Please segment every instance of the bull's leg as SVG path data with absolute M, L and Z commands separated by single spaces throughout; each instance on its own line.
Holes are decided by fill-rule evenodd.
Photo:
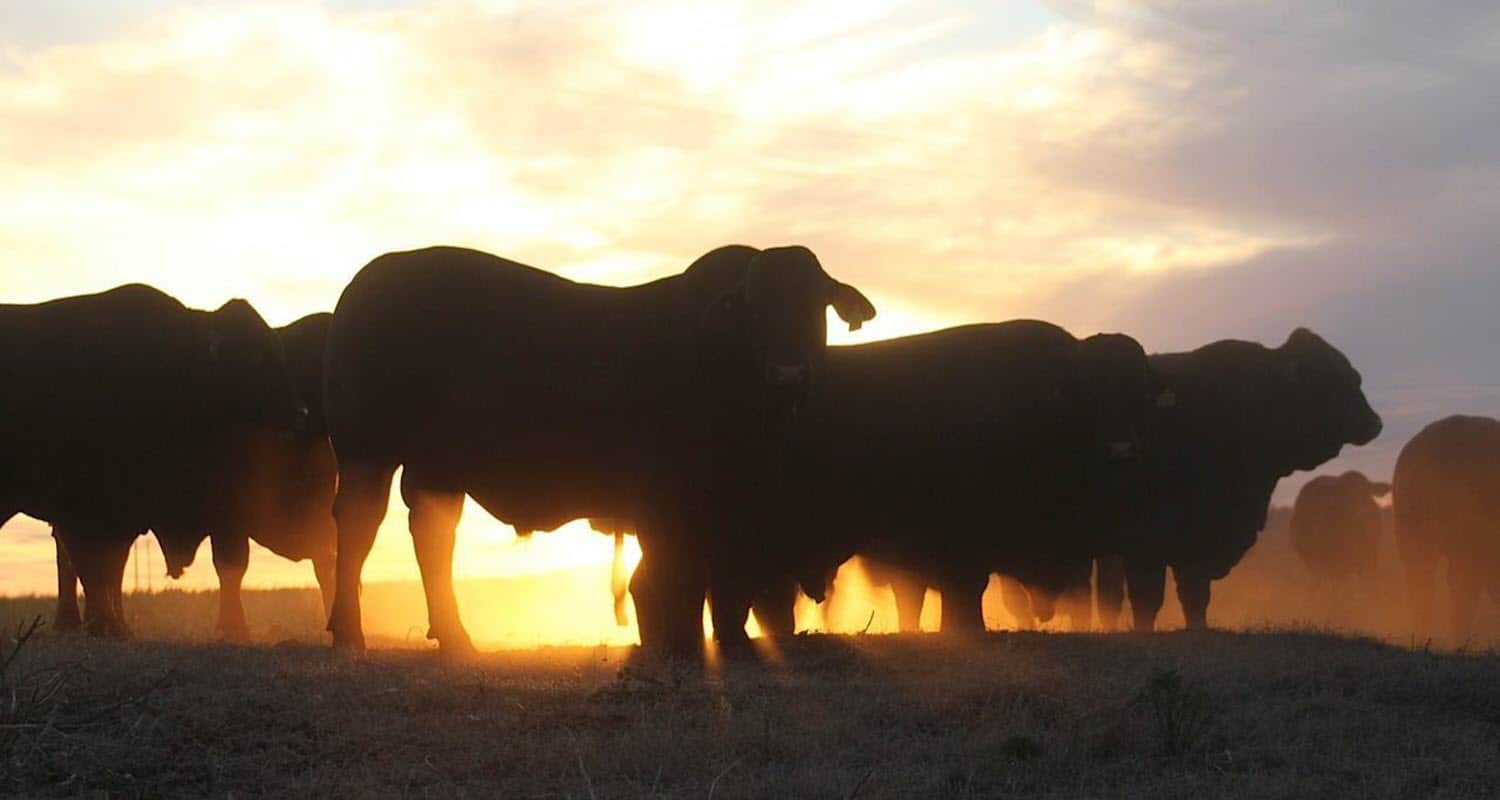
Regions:
M 628 588 L 628 576 L 624 561 L 624 533 L 616 532 L 613 536 L 613 550 L 611 566 L 611 588 L 614 604 L 614 614 L 617 626 L 622 627 L 628 626 L 629 618 L 626 608 L 626 599 Z
M 111 548 L 107 555 L 108 561 L 106 566 L 108 579 L 107 586 L 109 593 L 113 619 L 117 620 L 122 638 L 130 638 L 132 634 L 128 626 L 123 606 L 123 582 L 126 565 L 135 539 L 144 534 L 142 531 L 117 547 Z
M 412 475 L 409 468 L 402 481 L 402 495 L 410 510 L 410 529 L 426 595 L 429 620 L 427 638 L 437 640 L 444 653 L 460 655 L 473 654 L 474 647 L 461 621 L 452 580 L 452 565 L 456 527 L 461 516 L 464 496 L 461 492 L 441 491 L 417 488 L 410 479 Z
M 129 638 L 129 632 L 121 613 L 122 605 L 118 595 L 124 567 L 133 538 L 81 533 L 70 527 L 58 527 L 57 534 L 65 548 L 82 583 L 85 597 L 84 620 L 86 630 L 92 635 L 113 638 Z
M 714 639 L 724 657 L 737 659 L 754 657 L 754 650 L 745 629 L 753 599 L 753 589 L 743 577 L 730 565 L 716 561 L 711 570 L 709 580 L 709 603 Z
M 1474 564 L 1461 559 L 1449 558 L 1449 572 L 1450 631 L 1456 647 L 1466 647 L 1473 641 L 1474 623 L 1478 601 L 1482 586 L 1480 571 Z
M 1015 619 L 1018 630 L 1028 631 L 1035 629 L 1035 621 L 1029 594 L 1021 582 L 1009 576 L 1001 575 L 1000 584 L 1002 601 L 1007 611 Z
M 361 622 L 360 597 L 362 568 L 372 546 L 379 526 L 385 516 L 394 466 L 351 460 L 340 463 L 339 485 L 334 506 L 338 541 L 336 563 L 335 597 L 328 624 L 335 648 L 349 650 L 363 650 L 365 645 Z
M 58 631 L 76 631 L 81 627 L 82 619 L 79 608 L 77 592 L 78 577 L 73 565 L 61 541 L 54 532 L 58 586 L 58 600 L 54 626 Z
M 336 557 L 331 555 L 313 557 L 312 561 L 315 573 L 315 578 L 320 590 L 325 617 L 330 613 L 334 602 L 335 584 Z
M 1059 599 L 1058 606 L 1058 613 L 1068 618 L 1067 629 L 1072 632 L 1087 632 L 1092 629 L 1093 615 L 1091 587 L 1087 581 L 1080 585 L 1074 585 L 1067 588 Z
M 758 595 L 753 606 L 756 619 L 763 633 L 774 641 L 785 642 L 795 636 L 796 628 L 795 606 L 798 593 L 798 586 L 795 580 L 789 577 L 771 581 Z
M 1190 568 L 1180 570 L 1175 566 L 1173 570 L 1178 596 L 1186 622 L 1186 629 L 1194 631 L 1208 629 L 1207 612 L 1211 596 L 1211 579 Z
M 1413 633 L 1416 642 L 1424 643 L 1432 639 L 1432 623 L 1436 581 L 1436 559 L 1427 557 L 1423 554 L 1403 553 L 1402 564 L 1407 586 Z
M 643 537 L 642 542 L 642 556 L 629 580 L 629 593 L 634 605 L 639 637 L 643 648 L 658 648 L 663 645 L 665 635 L 658 583 L 655 575 L 658 571 L 652 551 Z
M 677 531 L 664 531 L 664 535 L 648 546 L 644 540 L 641 566 L 636 573 L 645 580 L 640 582 L 632 581 L 632 592 L 636 591 L 638 584 L 647 594 L 647 604 L 637 603 L 638 615 L 642 623 L 642 645 L 667 655 L 694 660 L 702 659 L 703 652 L 702 614 L 709 581 L 706 559 L 696 549 L 683 544 L 684 535 Z M 655 619 L 648 620 L 641 614 L 651 614 Z M 739 624 L 743 625 L 744 618 L 742 610 Z
M 941 630 L 945 633 L 964 635 L 982 634 L 985 630 L 982 606 L 983 593 L 988 580 L 988 573 L 976 570 L 967 573 L 954 569 L 943 578 L 939 588 L 942 596 Z
M 1106 632 L 1118 631 L 1125 598 L 1125 570 L 1123 558 L 1118 556 L 1106 556 L 1096 560 L 1096 572 L 1098 615 L 1101 629 Z
M 1150 632 L 1154 630 L 1155 619 L 1164 602 L 1166 564 L 1156 559 L 1126 556 L 1124 565 L 1127 582 L 1127 589 L 1133 616 L 1133 630 L 1137 632 Z
M 221 637 L 227 641 L 240 642 L 248 640 L 249 631 L 242 600 L 242 582 L 248 567 L 249 549 L 248 535 L 242 531 L 229 530 L 211 533 L 212 558 L 219 583 L 219 613 L 217 629 Z
M 920 631 L 920 623 L 927 587 L 925 582 L 913 575 L 902 573 L 893 576 L 890 584 L 896 607 L 898 622 L 898 628 L 902 633 Z M 948 604 L 945 598 L 944 607 Z

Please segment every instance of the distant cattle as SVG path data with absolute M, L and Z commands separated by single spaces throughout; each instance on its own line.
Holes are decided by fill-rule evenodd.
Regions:
M 701 652 L 701 614 L 710 562 L 721 562 L 780 483 L 783 432 L 819 375 L 829 304 L 853 328 L 874 316 L 874 308 L 857 290 L 833 279 L 803 246 L 767 250 L 732 245 L 709 252 L 681 274 L 627 289 L 583 284 L 471 249 L 440 247 L 381 256 L 359 271 L 340 297 L 329 336 L 326 385 L 330 431 L 339 462 L 337 589 L 330 624 L 336 648 L 363 648 L 359 598 L 360 572 L 386 508 L 393 471 L 404 466 L 401 487 L 427 596 L 429 633 L 447 651 L 473 648 L 458 613 L 450 574 L 455 529 L 466 493 L 490 514 L 520 530 L 551 530 L 574 518 L 617 517 L 636 523 L 643 557 L 631 581 L 643 645 L 683 653 Z
M 1312 470 L 1338 454 L 1344 445 L 1363 445 L 1377 437 L 1383 425 L 1361 391 L 1361 377 L 1341 352 L 1307 329 L 1298 329 L 1278 348 L 1228 339 L 1185 353 L 1152 355 L 1151 364 L 1170 383 L 1177 398 L 1175 405 L 1154 415 L 1149 440 L 1131 486 L 1115 487 L 1091 502 L 1103 513 L 1139 508 L 1138 520 L 1119 539 L 1124 570 L 1106 569 L 1100 572 L 1116 576 L 1113 587 L 1100 583 L 1103 597 L 1121 598 L 1119 571 L 1126 578 L 1136 630 L 1151 631 L 1163 600 L 1166 565 L 1172 567 L 1188 628 L 1206 628 L 1211 581 L 1225 576 L 1252 546 L 1265 523 L 1270 497 L 1278 480 L 1297 470 Z M 1100 608 L 1104 618 L 1118 618 L 1119 606 Z
M 1468 644 L 1472 636 L 1477 602 L 1482 591 L 1500 603 L 1500 473 L 1500 420 L 1474 416 L 1451 416 L 1428 425 L 1405 445 L 1397 460 L 1392 483 L 1396 545 L 1406 573 L 1415 630 L 1419 637 L 1430 637 L 1436 567 L 1446 560 L 1451 632 L 1458 645 Z
M 1290 541 L 1292 548 L 1312 575 L 1323 580 L 1339 582 L 1354 578 L 1370 578 L 1374 576 L 1378 562 L 1381 528 L 1381 513 L 1375 498 L 1386 496 L 1392 489 L 1389 483 L 1371 481 L 1361 472 L 1349 471 L 1337 476 L 1319 476 L 1306 483 L 1297 495 L 1290 522 Z
M 936 580 L 942 593 L 942 628 L 949 631 L 983 630 L 982 595 L 990 573 L 1008 563 L 1053 564 L 1090 552 L 1094 534 L 1072 518 L 1077 494 L 1136 453 L 1140 424 L 1162 392 L 1138 343 L 1123 335 L 1099 335 L 1080 341 L 1060 327 L 1036 320 L 962 327 L 861 345 L 829 348 L 822 377 L 812 389 L 790 439 L 785 494 L 774 526 L 753 538 L 754 552 L 735 562 L 732 572 L 712 578 L 714 628 L 722 646 L 742 649 L 743 623 L 759 587 L 778 584 L 792 567 L 809 594 L 821 594 L 817 577 L 878 540 L 882 559 Z M 1003 509 L 1007 525 L 992 523 Z
M 336 534 L 332 511 L 337 472 L 325 425 L 322 397 L 323 348 L 332 314 L 312 314 L 276 331 L 298 394 L 309 410 L 306 430 L 291 434 L 247 427 L 220 438 L 221 449 L 199 448 L 194 480 L 185 486 L 177 501 L 168 504 L 152 518 L 152 528 L 162 542 L 168 574 L 177 578 L 190 566 L 203 539 L 211 537 L 213 560 L 220 586 L 218 631 L 226 638 L 239 641 L 249 634 L 240 590 L 247 567 L 250 540 L 291 561 L 311 560 L 326 606 L 331 605 Z M 59 626 L 66 628 L 77 616 L 75 584 L 63 574 L 67 556 L 59 550 Z
M 133 540 L 180 500 L 186 488 L 203 477 L 195 472 L 205 448 L 247 429 L 286 430 L 305 424 L 306 412 L 291 381 L 278 339 L 248 302 L 234 299 L 213 312 L 191 310 L 166 294 L 144 285 L 128 285 L 98 294 L 70 297 L 33 305 L 0 305 L 0 371 L 5 389 L 0 395 L 0 523 L 21 512 L 49 523 L 84 586 L 88 629 L 103 635 L 128 635 L 121 611 L 118 580 Z M 164 551 L 177 545 L 164 536 Z

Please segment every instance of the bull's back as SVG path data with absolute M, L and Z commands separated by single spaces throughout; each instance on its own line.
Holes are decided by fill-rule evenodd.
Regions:
M 606 436 L 619 408 L 631 400 L 623 385 L 636 385 L 635 374 L 653 331 L 643 331 L 650 309 L 642 309 L 638 290 L 584 285 L 491 255 L 458 248 L 433 248 L 382 256 L 363 268 L 343 292 L 327 337 L 325 395 L 330 431 L 340 458 L 371 458 L 405 464 L 414 458 L 525 458 L 544 449 L 585 447 L 590 437 Z
M 1410 440 L 1398 457 L 1393 478 L 1393 502 L 1398 540 L 1405 540 L 1408 546 L 1419 543 L 1412 540 L 1428 540 L 1476 530 L 1490 530 L 1489 537 L 1500 540 L 1500 489 L 1500 421 L 1486 417 L 1452 416 L 1429 425 Z

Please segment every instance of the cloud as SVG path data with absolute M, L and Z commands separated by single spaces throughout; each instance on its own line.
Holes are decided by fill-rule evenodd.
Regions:
M 1007 11 L 972 3 L 682 3 L 536 5 L 455 0 L 368 9 L 365 4 L 245 3 L 175 9 L 79 44 L 10 46 L 0 84 L 0 272 L 13 299 L 29 300 L 145 279 L 202 306 L 244 293 L 278 322 L 331 305 L 351 273 L 379 252 L 441 241 L 476 246 L 583 279 L 623 284 L 669 273 L 720 242 L 805 243 L 889 312 L 861 333 L 874 338 L 961 320 L 1050 317 L 1076 330 L 1127 329 L 1156 349 L 1181 349 L 1221 336 L 1279 341 L 1293 325 L 1310 324 L 1350 351 L 1373 387 L 1404 409 L 1423 408 L 1412 386 L 1500 386 L 1493 357 L 1500 178 L 1500 11 L 1489 4 L 1226 2 L 1057 2 L 1051 12 L 1024 8 L 1025 31 L 1001 30 Z

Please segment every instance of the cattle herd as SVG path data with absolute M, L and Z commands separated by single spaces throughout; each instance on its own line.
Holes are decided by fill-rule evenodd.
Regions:
M 704 255 L 679 274 L 627 289 L 583 284 L 478 251 L 444 247 L 381 255 L 353 276 L 334 309 L 273 330 L 243 299 L 201 312 L 143 284 L 31 305 L 0 305 L 0 523 L 21 512 L 51 524 L 57 547 L 59 627 L 127 637 L 120 585 L 134 538 L 153 531 L 175 577 L 208 537 L 221 587 L 220 629 L 230 639 L 248 630 L 239 595 L 251 538 L 280 555 L 314 564 L 335 648 L 363 649 L 359 582 L 398 467 L 434 638 L 446 652 L 472 650 L 451 584 L 454 535 L 465 497 L 524 534 L 583 518 L 616 537 L 616 614 L 623 623 L 628 588 L 644 648 L 685 656 L 701 651 L 704 600 L 725 653 L 748 653 L 745 623 L 752 609 L 771 638 L 793 634 L 795 594 L 834 601 L 831 576 L 843 561 L 861 554 L 874 581 L 893 587 L 903 628 L 915 628 L 926 588 L 940 590 L 944 631 L 984 631 L 981 597 L 992 573 L 1002 573 L 1004 602 L 1023 624 L 1064 615 L 1075 628 L 1118 629 L 1127 596 L 1137 632 L 1154 628 L 1170 566 L 1188 628 L 1206 627 L 1212 582 L 1228 574 L 1257 540 L 1277 480 L 1374 440 L 1383 427 L 1346 356 L 1310 330 L 1298 328 L 1279 346 L 1222 340 L 1189 352 L 1151 355 L 1122 333 L 1078 338 L 1056 325 L 1028 320 L 972 325 L 855 346 L 826 346 L 827 307 L 853 329 L 876 315 L 861 292 L 829 275 L 808 248 L 724 246 Z M 1381 526 L 1375 498 L 1390 494 L 1417 635 L 1429 634 L 1437 563 L 1446 559 L 1453 633 L 1469 632 L 1481 589 L 1500 596 L 1500 421 L 1456 415 L 1429 425 L 1403 449 L 1389 485 L 1355 473 L 1313 479 L 1297 497 L 1291 542 L 1313 573 L 1331 582 L 1367 576 Z M 638 535 L 643 557 L 628 581 L 618 561 L 624 532 Z

